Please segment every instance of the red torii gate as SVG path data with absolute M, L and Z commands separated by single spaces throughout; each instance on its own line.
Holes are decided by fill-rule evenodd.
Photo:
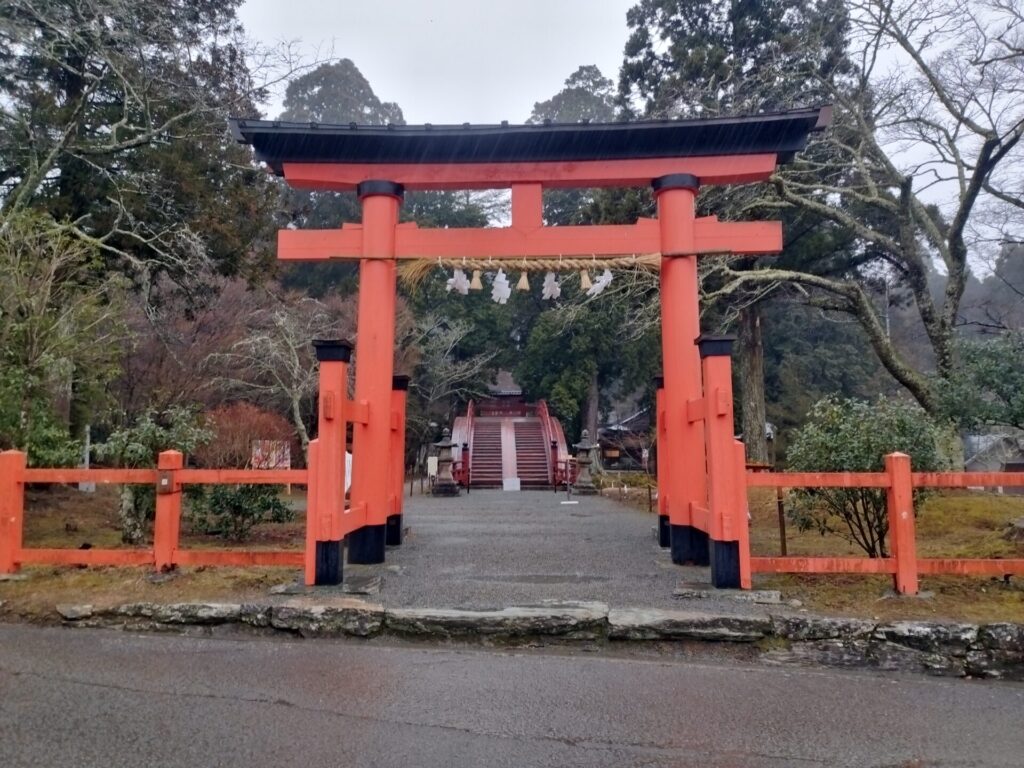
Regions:
M 349 407 L 354 425 L 351 505 L 345 510 L 335 469 L 325 467 L 309 513 L 323 520 L 316 543 L 316 583 L 340 579 L 341 538 L 347 535 L 349 563 L 383 563 L 389 530 L 401 532 L 401 498 L 395 496 L 393 467 L 389 467 L 394 432 L 404 423 L 404 411 L 394 411 L 392 388 L 397 259 L 488 259 L 518 263 L 534 258 L 594 258 L 643 253 L 661 253 L 663 384 L 659 397 L 659 529 L 675 563 L 710 564 L 715 586 L 750 587 L 742 445 L 734 442 L 729 339 L 700 337 L 696 257 L 703 254 L 763 254 L 782 250 L 782 234 L 779 222 L 726 223 L 695 215 L 695 197 L 701 185 L 761 182 L 804 147 L 809 133 L 827 126 L 831 110 L 826 107 L 734 118 L 524 126 L 376 126 L 231 120 L 237 141 L 253 145 L 258 158 L 295 188 L 358 192 L 363 222 L 331 230 L 280 230 L 279 259 L 297 261 L 344 259 L 360 261 L 354 401 L 345 404 L 343 389 L 332 408 Z M 653 187 L 659 217 L 627 225 L 548 227 L 542 221 L 542 195 L 545 188 L 647 186 Z M 404 190 L 459 190 L 511 188 L 511 224 L 502 228 L 426 229 L 397 221 Z M 336 464 L 337 443 L 344 444 L 344 418 L 325 418 L 321 403 L 320 438 L 334 447 L 321 455 Z M 325 347 L 326 360 L 341 358 Z

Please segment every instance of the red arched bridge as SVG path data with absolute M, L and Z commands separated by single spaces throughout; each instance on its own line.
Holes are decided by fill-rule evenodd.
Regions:
M 475 488 L 501 488 L 509 490 L 550 487 L 564 483 L 566 470 L 570 465 L 568 448 L 561 423 L 549 413 L 546 402 L 526 403 L 520 398 L 495 397 L 476 402 L 470 402 L 465 415 L 455 418 L 452 432 L 453 458 L 458 462 L 460 483 Z

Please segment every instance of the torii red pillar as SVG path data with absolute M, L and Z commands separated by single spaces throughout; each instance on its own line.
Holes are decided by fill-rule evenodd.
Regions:
M 353 345 L 343 340 L 312 340 L 319 366 L 318 403 L 318 437 L 309 445 L 309 490 L 307 502 L 307 526 L 305 580 L 306 585 L 335 585 L 341 583 L 343 574 L 342 541 L 344 534 L 344 520 L 346 411 L 348 380 L 348 366 Z
M 703 399 L 699 407 L 704 427 L 708 465 L 707 531 L 710 537 L 709 555 L 712 585 L 717 588 L 751 588 L 748 531 L 745 456 L 743 445 L 734 438 L 734 425 L 731 352 L 734 335 L 718 336 L 703 335 L 696 340 L 702 365 Z
M 707 488 L 704 428 L 701 422 L 690 422 L 687 417 L 687 403 L 702 397 L 701 361 L 694 341 L 700 336 L 697 265 L 695 241 L 695 199 L 700 183 L 698 178 L 690 174 L 672 174 L 656 178 L 652 184 L 657 203 L 661 242 L 661 302 L 665 428 L 672 437 L 659 458 L 659 474 L 665 472 L 665 480 L 661 484 L 670 525 L 671 555 L 673 563 L 708 565 L 708 534 L 693 524 L 694 509 L 706 507 Z
M 395 233 L 403 191 L 402 185 L 389 181 L 371 180 L 358 185 L 357 192 L 362 205 L 362 247 L 357 318 L 355 400 L 368 408 L 365 423 L 355 423 L 353 434 L 353 471 L 351 498 L 353 512 L 362 516 L 365 522 L 348 536 L 348 562 L 362 564 L 381 563 L 385 560 L 386 529 L 392 486 L 389 473 L 391 445 L 392 387 L 396 292 Z

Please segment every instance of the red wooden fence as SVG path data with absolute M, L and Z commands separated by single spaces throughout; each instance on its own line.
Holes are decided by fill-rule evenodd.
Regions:
M 303 566 L 305 558 L 304 550 L 181 549 L 180 542 L 182 487 L 188 484 L 309 484 L 306 469 L 286 470 L 183 469 L 181 454 L 173 450 L 161 453 L 157 469 L 27 469 L 23 452 L 0 452 L 0 573 L 13 573 L 23 564 L 128 566 L 149 565 L 161 570 L 178 565 Z M 1024 575 L 1024 559 L 917 558 L 913 494 L 915 488 L 957 488 L 999 486 L 1024 486 L 1024 473 L 913 473 L 908 456 L 899 453 L 886 456 L 884 473 L 783 473 L 747 472 L 747 486 L 785 488 L 885 488 L 889 518 L 890 556 L 885 558 L 847 557 L 750 557 L 752 572 L 892 574 L 898 593 L 917 593 L 919 575 Z M 84 550 L 23 547 L 25 485 L 29 483 L 77 483 L 152 484 L 158 489 L 152 547 Z
M 918 590 L 918 575 L 1024 575 L 1024 559 L 917 558 L 913 497 L 913 489 L 930 487 L 951 488 L 1006 486 L 1024 486 L 1024 473 L 995 472 L 991 473 L 915 473 L 911 471 L 910 457 L 895 452 L 885 458 L 886 471 L 879 473 L 781 473 L 747 472 L 747 487 L 818 488 L 886 488 L 889 525 L 890 556 L 886 558 L 838 557 L 750 557 L 753 572 L 893 574 L 896 591 L 902 594 L 915 594 Z
M 127 566 L 147 564 L 161 570 L 180 565 L 286 566 L 301 567 L 304 563 L 304 550 L 181 549 L 180 542 L 182 487 L 188 484 L 308 484 L 307 470 L 183 469 L 181 453 L 169 450 L 160 454 L 157 469 L 35 469 L 26 467 L 24 454 L 16 451 L 0 452 L 0 573 L 13 573 L 23 564 Z M 152 547 L 113 549 L 75 549 L 25 548 L 23 542 L 25 484 L 31 483 L 72 483 L 89 482 L 104 484 L 151 484 L 156 486 L 156 513 L 154 522 Z

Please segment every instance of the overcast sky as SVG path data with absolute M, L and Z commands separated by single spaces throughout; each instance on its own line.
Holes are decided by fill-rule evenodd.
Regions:
M 535 102 L 548 98 L 561 89 L 565 79 L 581 65 L 595 64 L 615 82 L 627 35 L 626 12 L 637 0 L 357 0 L 247 0 L 239 14 L 250 36 L 267 44 L 299 39 L 312 51 L 317 48 L 354 61 L 381 100 L 398 102 L 408 123 L 525 122 Z M 279 102 L 271 107 L 272 117 L 280 109 Z

